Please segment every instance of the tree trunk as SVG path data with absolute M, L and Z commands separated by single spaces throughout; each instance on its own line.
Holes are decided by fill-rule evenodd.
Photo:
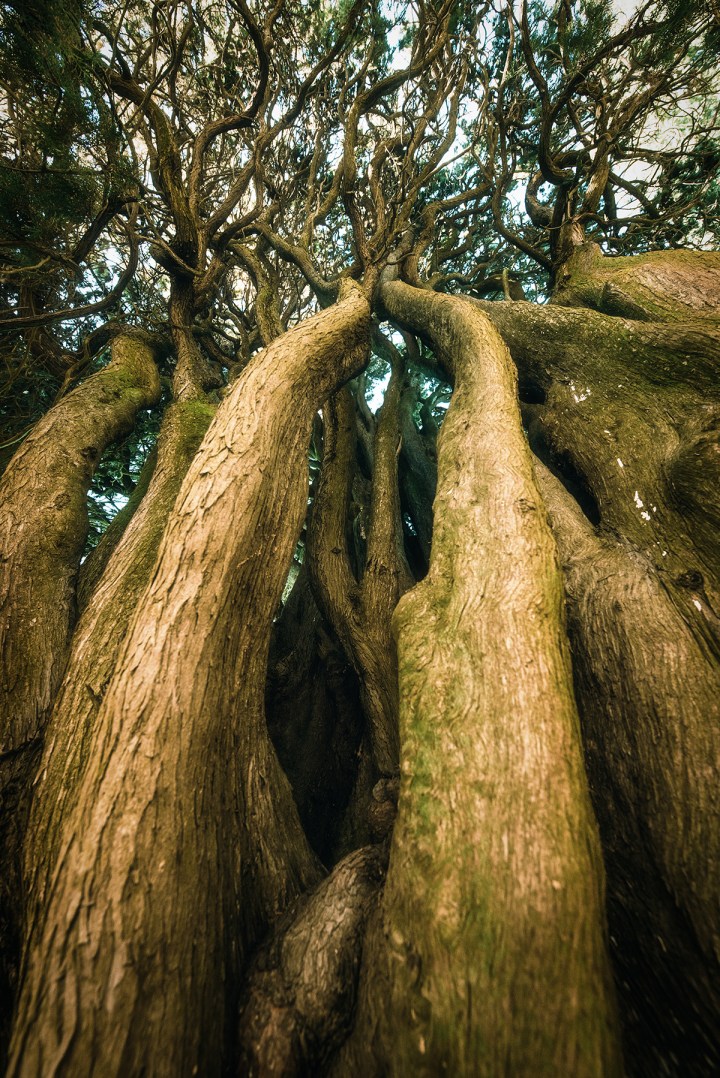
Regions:
M 576 249 L 559 274 L 553 302 L 571 306 L 589 307 L 604 313 L 644 321 L 665 323 L 704 320 L 717 321 L 720 292 L 720 253 L 683 250 L 657 251 L 640 256 L 604 257 L 596 243 L 587 243 Z
M 428 339 L 454 376 L 455 390 L 439 440 L 435 527 L 429 575 L 400 602 L 393 621 L 398 643 L 401 711 L 402 785 L 386 888 L 366 945 L 357 1026 L 334 1071 L 339 1074 L 604 1075 L 620 1073 L 611 977 L 604 938 L 604 881 L 598 838 L 587 791 L 562 613 L 562 584 L 554 545 L 534 481 L 517 405 L 515 373 L 507 350 L 489 323 L 466 302 L 392 282 L 381 293 L 389 317 Z
M 152 579 L 137 608 L 100 710 L 75 805 L 67 817 L 42 930 L 35 939 L 15 1025 L 9 1074 L 218 1074 L 227 1055 L 239 971 L 247 948 L 293 897 L 318 880 L 319 868 L 305 841 L 289 789 L 266 734 L 263 700 L 270 630 L 307 504 L 307 451 L 313 414 L 331 392 L 365 363 L 370 310 L 362 292 L 350 283 L 340 303 L 282 336 L 249 364 L 220 408 L 183 484 L 163 537 Z
M 305 899 L 287 915 L 253 961 L 244 991 L 240 1014 L 240 1073 L 247 1078 L 254 1076 L 291 1078 L 318 1073 L 348 1032 L 352 1019 L 365 925 L 383 877 L 384 858 L 380 848 L 369 846 L 349 853 L 309 899 Z
M 720 754 L 720 671 L 708 667 L 707 660 L 648 562 L 627 544 L 597 532 L 559 481 L 537 461 L 535 470 L 563 561 L 570 635 L 593 799 L 600 823 L 608 875 L 610 930 L 622 1001 L 628 1064 L 639 1075 L 664 1073 L 673 1058 L 680 1074 L 704 1075 L 720 1070 L 720 981 L 718 921 L 715 913 L 720 892 L 720 859 L 712 854 L 719 848 L 720 810 L 717 777 Z
M 126 334 L 114 339 L 111 363 L 62 399 L 35 427 L 9 464 L 0 487 L 0 545 L 4 553 L 0 565 L 0 862 L 3 867 L 0 888 L 0 963 L 0 1015 L 9 1016 L 16 975 L 20 854 L 34 772 L 38 762 L 45 722 L 65 666 L 75 615 L 75 581 L 87 534 L 86 494 L 96 466 L 106 446 L 131 431 L 137 412 L 158 402 L 160 383 L 151 348 L 143 337 Z
M 591 311 L 523 303 L 470 301 L 489 317 L 506 341 L 524 379 L 539 389 L 543 404 L 535 408 L 536 425 L 560 467 L 566 459 L 590 489 L 598 505 L 603 525 L 622 535 L 653 562 L 686 620 L 712 645 L 717 638 L 720 597 L 720 474 L 716 432 L 720 423 L 720 394 L 717 387 L 717 367 L 720 356 L 720 334 L 714 322 L 652 324 L 604 315 Z
M 35 787 L 24 853 L 25 912 L 28 961 L 45 958 L 34 949 L 48 903 L 48 890 L 65 835 L 65 822 L 75 806 L 97 737 L 96 719 L 135 608 L 150 579 L 164 529 L 183 480 L 212 419 L 214 408 L 197 401 L 172 404 L 166 412 L 158 440 L 156 461 L 149 487 L 122 535 L 76 627 L 64 682 L 47 726 L 45 748 Z M 33 976 L 25 964 L 24 978 Z M 45 971 L 40 967 L 36 975 L 42 977 Z
M 584 310 L 510 303 L 479 304 L 506 338 L 525 382 L 540 389 L 528 411 L 531 443 L 577 494 L 577 482 L 567 482 L 568 466 L 598 506 L 597 533 L 556 482 L 542 482 L 565 567 L 577 690 L 585 734 L 589 773 L 608 863 L 610 928 L 624 1014 L 629 1060 L 651 1060 L 650 1071 L 676 1067 L 684 1073 L 703 1074 L 717 1068 L 720 1051 L 717 980 L 720 951 L 720 835 L 717 784 L 720 631 L 720 476 L 717 433 L 720 420 L 717 255 L 670 252 L 625 259 L 602 259 L 592 246 L 579 251 L 568 264 L 559 292 L 562 302 L 589 302 L 635 316 L 635 321 Z

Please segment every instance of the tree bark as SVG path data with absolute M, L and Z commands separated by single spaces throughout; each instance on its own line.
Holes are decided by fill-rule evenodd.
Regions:
M 711 647 L 717 647 L 720 601 L 720 465 L 716 447 L 720 415 L 717 367 L 720 356 L 720 331 L 712 321 L 655 325 L 600 314 L 593 311 L 523 303 L 470 301 L 487 315 L 505 339 L 523 377 L 542 388 L 545 401 L 534 412 L 540 429 L 555 454 L 568 459 L 590 488 L 597 501 L 604 526 L 619 533 L 652 560 L 685 618 Z
M 287 783 L 267 737 L 263 699 L 270 631 L 307 503 L 307 451 L 313 414 L 331 392 L 365 363 L 370 309 L 361 291 L 350 283 L 340 303 L 282 336 L 249 364 L 220 408 L 184 482 L 165 531 L 152 580 L 139 603 L 96 722 L 96 734 L 75 806 L 67 818 L 36 958 L 22 988 L 8 1074 L 219 1074 L 227 1053 L 239 971 L 247 948 L 275 915 L 318 878 L 319 868 L 305 841 Z
M 561 299 L 596 303 L 635 316 L 632 320 L 582 309 L 507 303 L 480 305 L 505 337 L 526 381 L 543 390 L 529 409 L 531 442 L 567 476 L 567 462 L 592 492 L 599 508 L 599 530 L 592 526 L 564 491 L 546 477 L 542 484 L 564 561 L 576 685 L 584 730 L 590 780 L 608 865 L 610 922 L 630 1060 L 652 1060 L 651 1071 L 677 1068 L 698 1075 L 716 1068 L 719 1055 L 717 973 L 720 940 L 718 799 L 715 778 L 720 762 L 718 738 L 719 658 L 720 476 L 717 451 L 720 402 L 716 375 L 720 344 L 717 310 L 717 256 L 672 251 L 631 259 L 601 259 L 591 247 L 573 256 Z
M 1 935 L 0 1014 L 9 1016 L 17 970 L 20 854 L 34 772 L 38 762 L 45 722 L 65 666 L 75 615 L 75 582 L 87 532 L 86 494 L 96 466 L 106 446 L 131 431 L 137 412 L 158 402 L 160 383 L 151 348 L 143 337 L 126 334 L 114 339 L 111 363 L 62 399 L 35 427 L 7 467 L 0 488 L 0 645 L 0 853 L 3 869 L 0 890 L 0 931 Z
M 593 801 L 598 815 L 608 871 L 610 930 L 623 1010 L 629 1069 L 638 1074 L 663 1073 L 673 1058 L 679 1074 L 708 1074 L 720 1069 L 720 921 L 717 910 L 720 887 L 720 797 L 717 780 L 720 751 L 720 670 L 712 667 L 646 559 L 627 544 L 597 532 L 559 481 L 536 461 L 536 473 L 563 561 L 570 635 Z
M 250 969 L 240 1011 L 240 1072 L 245 1078 L 279 1076 L 284 1078 L 321 1073 L 325 1063 L 344 1038 L 351 1026 L 365 925 L 383 878 L 385 862 L 381 849 L 370 846 L 352 852 L 340 862 L 315 893 L 289 912 L 257 955 Z
M 36 781 L 24 854 L 25 912 L 27 949 L 24 977 L 44 976 L 42 965 L 33 975 L 30 964 L 45 957 L 34 948 L 48 903 L 48 890 L 65 835 L 65 820 L 75 808 L 91 752 L 98 738 L 95 726 L 99 710 L 114 670 L 117 656 L 138 601 L 150 580 L 162 535 L 184 477 L 212 419 L 214 408 L 199 401 L 172 404 L 166 412 L 157 445 L 157 460 L 148 489 L 127 526 L 75 629 L 66 675 L 47 726 L 44 752 Z
M 385 892 L 365 946 L 358 1023 L 333 1073 L 498 1075 L 603 1075 L 620 1073 L 612 984 L 604 936 L 604 878 L 597 835 L 587 790 L 562 614 L 562 586 L 555 548 L 535 484 L 516 399 L 516 380 L 509 354 L 491 325 L 464 301 L 389 282 L 381 295 L 389 317 L 428 339 L 454 376 L 455 390 L 439 440 L 435 530 L 429 575 L 399 603 L 394 619 L 399 654 L 402 785 Z
M 622 257 L 604 257 L 597 244 L 587 243 L 578 248 L 559 272 L 553 302 L 570 306 L 589 307 L 607 314 L 645 321 L 666 323 L 704 320 L 717 321 L 720 292 L 720 253 L 677 250 L 651 252 L 647 254 Z

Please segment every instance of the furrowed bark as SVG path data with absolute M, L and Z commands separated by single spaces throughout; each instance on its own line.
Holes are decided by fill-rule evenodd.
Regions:
M 385 860 L 378 847 L 365 847 L 346 856 L 314 893 L 286 916 L 253 961 L 240 1011 L 240 1072 L 244 1077 L 282 1075 L 286 1078 L 318 1073 L 350 1028 L 356 995 L 358 973 L 366 922 L 384 876 Z
M 45 722 L 65 666 L 75 614 L 75 580 L 87 533 L 86 495 L 96 466 L 106 446 L 131 431 L 138 410 L 156 404 L 161 388 L 150 345 L 141 337 L 125 334 L 114 338 L 111 363 L 65 397 L 37 425 L 10 462 L 0 484 L 0 648 L 0 841 L 3 869 L 0 891 L 0 926 L 4 969 L 0 977 L 0 1015 L 9 1016 L 15 979 L 18 938 L 20 848 L 26 820 L 32 777 L 38 762 Z
M 354 652 L 359 665 L 366 673 L 364 684 L 367 695 L 367 712 L 370 723 L 370 742 L 379 774 L 384 777 L 396 775 L 399 762 L 399 739 L 397 721 L 397 670 L 395 649 L 391 631 L 390 619 L 399 599 L 411 584 L 412 579 L 405 560 L 398 486 L 398 457 L 400 442 L 399 407 L 403 373 L 401 367 L 394 367 L 377 424 L 374 441 L 372 489 L 365 563 L 360 589 L 362 625 L 356 627 Z
M 193 336 L 192 325 L 195 313 L 195 300 L 193 282 L 177 278 L 172 281 L 169 306 L 171 333 L 176 354 L 176 366 L 174 378 L 174 396 L 178 402 L 204 399 L 205 392 L 222 387 L 222 378 L 218 369 L 213 367 Z
M 0 492 L 0 531 L 3 553 L 0 593 L 2 599 L 0 693 L 0 753 L 14 752 L 38 736 L 63 669 L 74 613 L 74 583 L 87 532 L 86 494 L 96 465 L 107 446 L 131 430 L 138 410 L 158 402 L 159 379 L 149 345 L 140 337 L 125 335 L 114 339 L 112 362 L 57 404 L 36 426 L 15 455 L 3 477 Z
M 220 1073 L 232 1028 L 237 975 L 247 949 L 276 914 L 318 878 L 318 866 L 305 841 L 287 783 L 266 734 L 263 695 L 271 627 L 307 504 L 307 451 L 313 414 L 330 393 L 363 365 L 367 352 L 369 305 L 357 286 L 350 284 L 338 305 L 299 325 L 252 360 L 221 405 L 184 482 L 164 534 L 152 580 L 139 603 L 100 711 L 77 803 L 66 820 L 33 975 L 23 985 L 8 1074 L 209 1074 Z
M 36 950 L 48 901 L 48 890 L 63 837 L 66 817 L 75 809 L 92 748 L 97 742 L 96 723 L 98 712 L 115 667 L 116 659 L 138 601 L 150 580 L 162 535 L 183 480 L 212 419 L 214 408 L 198 401 L 172 404 L 166 412 L 157 445 L 157 460 L 148 489 L 127 526 L 75 629 L 65 677 L 47 726 L 44 751 L 35 787 L 24 854 L 26 943 L 25 979 L 44 975 L 44 956 Z M 40 961 L 40 968 L 33 972 L 33 963 Z
M 611 978 L 604 937 L 604 878 L 597 835 L 587 789 L 562 616 L 562 585 L 555 548 L 532 475 L 530 454 L 521 429 L 513 364 L 497 332 L 464 301 L 392 283 L 383 286 L 382 299 L 390 318 L 427 338 L 454 374 L 455 390 L 439 439 L 435 530 L 429 575 L 400 602 L 393 620 L 398 643 L 401 711 L 402 784 L 385 891 L 366 943 L 357 1026 L 334 1071 L 338 1074 L 603 1075 L 620 1073 Z
M 720 672 L 688 629 L 648 561 L 627 545 L 597 533 L 559 481 L 536 461 L 536 473 L 563 561 L 570 635 L 593 799 L 600 825 L 607 865 L 610 927 L 624 1022 L 628 1065 L 635 1074 L 665 1073 L 669 1061 L 682 1074 L 709 1074 L 720 1068 L 720 915 L 720 797 L 717 781 L 720 759 Z
M 718 360 L 720 353 L 718 321 L 710 316 L 718 256 L 697 257 L 688 252 L 669 252 L 635 259 L 601 260 L 590 249 L 569 262 L 576 285 L 581 266 L 585 275 L 576 294 L 589 302 L 609 281 L 635 299 L 635 307 L 616 298 L 614 307 L 645 321 L 611 317 L 591 311 L 507 303 L 480 305 L 503 334 L 523 375 L 544 389 L 545 402 L 531 407 L 530 440 L 561 466 L 569 462 L 584 479 L 599 503 L 601 528 L 598 534 L 551 488 L 548 500 L 565 562 L 577 689 L 582 707 L 590 774 L 608 862 L 610 915 L 630 1059 L 652 1059 L 651 1070 L 679 1067 L 685 1073 L 706 1073 L 717 1065 L 717 989 L 710 983 L 718 961 L 718 803 L 716 794 L 719 630 L 720 505 Z M 648 309 L 648 273 L 658 289 L 657 308 Z M 697 289 L 689 295 L 687 272 L 697 269 Z M 681 322 L 695 303 L 693 322 Z

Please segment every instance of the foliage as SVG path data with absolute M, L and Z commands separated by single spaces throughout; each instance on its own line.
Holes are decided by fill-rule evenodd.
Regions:
M 3 4 L 0 25 L 4 150 L 0 165 L 0 213 L 4 382 L 1 407 L 10 450 L 48 406 L 82 377 L 122 321 L 142 325 L 177 345 L 178 331 L 196 344 L 220 386 L 273 336 L 334 298 L 340 278 L 351 275 L 372 286 L 392 251 L 402 251 L 407 279 L 480 297 L 548 298 L 558 268 L 580 238 L 592 239 L 608 252 L 626 254 L 664 247 L 715 244 L 718 231 L 718 97 L 712 81 L 717 22 L 703 4 L 650 3 L 623 25 L 609 0 L 528 4 L 361 0 L 250 6 L 242 0 L 112 5 L 84 0 Z M 178 294 L 193 273 L 189 310 L 169 316 L 168 299 Z M 97 507 L 113 487 L 108 473 L 94 496 Z M 139 459 L 132 458 L 116 487 L 138 472 Z

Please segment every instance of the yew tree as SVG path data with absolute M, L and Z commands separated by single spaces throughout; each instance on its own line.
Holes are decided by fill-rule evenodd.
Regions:
M 629 14 L 611 0 L 342 0 L 5 1 L 0 7 L 0 416 L 0 1056 L 9 1076 L 178 1075 L 708 1075 L 720 1069 L 720 728 L 720 216 L 719 21 L 715 3 L 650 0 Z

